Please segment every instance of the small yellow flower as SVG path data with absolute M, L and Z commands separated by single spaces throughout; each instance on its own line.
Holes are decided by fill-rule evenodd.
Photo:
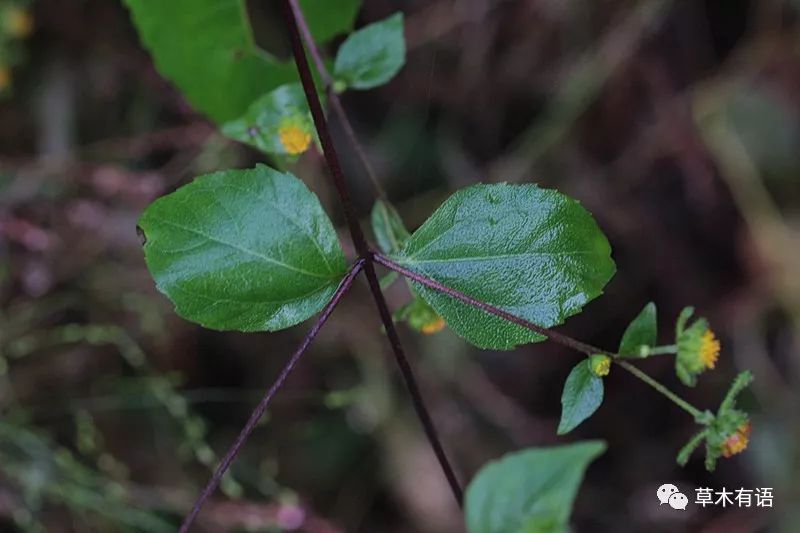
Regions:
M 33 30 L 33 19 L 27 11 L 14 7 L 10 7 L 4 12 L 5 18 L 4 25 L 7 33 L 11 36 L 17 38 L 23 38 L 28 36 Z
M 721 344 L 709 327 L 707 320 L 703 318 L 699 318 L 686 328 L 685 323 L 690 313 L 686 312 L 683 319 L 680 319 L 676 329 L 676 342 L 677 346 L 676 369 L 679 378 L 688 386 L 694 386 L 698 375 L 709 369 L 713 369 L 719 359 Z
M 303 153 L 310 145 L 312 138 L 311 134 L 303 129 L 298 125 L 294 123 L 286 123 L 279 128 L 279 137 L 282 145 L 288 154 L 293 155 L 297 155 Z
M 426 323 L 420 327 L 420 332 L 427 334 L 431 334 L 436 333 L 443 330 L 446 324 L 443 318 L 438 316 L 432 320 Z
M 611 363 L 611 359 L 609 356 L 602 354 L 595 354 L 590 357 L 590 366 L 593 373 L 598 376 L 601 377 L 607 376 L 610 372 Z
M 720 341 L 715 336 L 713 332 L 708 328 L 702 335 L 699 353 L 701 359 L 706 368 L 713 369 L 718 359 L 721 347 Z
M 745 450 L 749 442 L 749 437 L 752 429 L 750 421 L 747 422 L 738 427 L 736 431 L 727 438 L 723 443 L 721 452 L 722 452 L 723 457 L 728 458 Z

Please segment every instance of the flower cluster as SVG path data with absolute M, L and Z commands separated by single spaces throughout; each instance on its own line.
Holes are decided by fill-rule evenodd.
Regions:
M 714 470 L 717 460 L 721 457 L 728 458 L 744 451 L 747 447 L 752 427 L 751 422 L 747 413 L 736 408 L 736 397 L 752 382 L 753 376 L 748 370 L 739 374 L 733 382 L 716 415 L 706 411 L 708 420 L 704 420 L 706 427 L 692 438 L 679 453 L 677 460 L 680 465 L 686 464 L 692 452 L 705 440 L 706 444 L 706 468 L 710 471 Z

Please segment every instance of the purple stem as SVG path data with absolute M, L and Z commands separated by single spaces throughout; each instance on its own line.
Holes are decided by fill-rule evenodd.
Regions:
M 366 263 L 365 259 L 359 259 L 351 268 L 340 284 L 330 301 L 321 313 L 318 319 L 257 406 L 256 406 L 247 422 L 225 455 L 214 473 L 181 525 L 179 532 L 184 533 L 188 531 L 197 515 L 206 501 L 217 488 L 223 476 L 228 469 L 259 422 L 277 391 L 283 384 L 295 366 L 307 350 L 335 308 L 349 289 L 357 276 L 361 271 Z
M 333 87 L 334 81 L 327 68 L 313 37 L 297 0 L 288 0 L 300 32 L 322 81 L 330 107 L 337 116 L 345 134 L 363 166 L 378 196 L 382 199 L 386 199 L 386 194 L 379 182 L 362 146 L 359 142 L 348 116 L 345 111 L 338 95 Z
M 536 324 L 469 296 L 457 290 L 442 284 L 437 281 L 406 268 L 392 261 L 383 254 L 374 253 L 374 261 L 420 284 L 443 293 L 462 302 L 504 319 L 517 325 L 535 332 L 553 341 L 588 355 L 608 352 L 572 338 L 568 336 Z
M 374 267 L 371 250 L 367 244 L 351 201 L 339 160 L 330 133 L 305 52 L 301 38 L 298 20 L 303 19 L 301 9 L 291 0 L 284 0 L 284 14 L 296 65 L 332 178 L 339 195 L 350 230 L 354 245 L 361 258 L 365 260 L 364 270 L 381 319 L 388 336 L 396 361 L 411 397 L 413 405 L 457 502 L 461 507 L 463 499 L 463 491 L 441 443 L 434 424 L 424 402 L 409 362 L 403 349 L 386 302 L 380 289 L 380 285 Z M 319 58 L 319 53 L 307 29 L 308 44 L 315 59 Z

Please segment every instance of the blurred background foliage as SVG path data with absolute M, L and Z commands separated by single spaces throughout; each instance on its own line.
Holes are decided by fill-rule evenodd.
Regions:
M 400 8 L 405 14 L 409 62 L 396 80 L 378 90 L 343 97 L 368 154 L 405 221 L 414 228 L 454 189 L 480 181 L 533 181 L 580 199 L 610 238 L 619 271 L 605 293 L 563 329 L 592 344 L 613 348 L 627 323 L 649 299 L 659 303 L 663 341 L 679 308 L 690 303 L 710 319 L 724 346 L 719 366 L 692 391 L 681 387 L 668 359 L 647 361 L 646 369 L 701 407 L 714 407 L 735 372 L 750 367 L 757 379 L 743 402 L 754 411 L 754 441 L 748 451 L 707 474 L 698 459 L 679 470 L 673 456 L 695 428 L 686 415 L 628 375 L 611 372 L 602 409 L 567 439 L 556 438 L 561 385 L 578 356 L 557 345 L 535 344 L 507 353 L 478 352 L 446 330 L 430 335 L 402 329 L 438 426 L 464 481 L 488 460 L 512 449 L 582 438 L 604 438 L 610 450 L 590 469 L 573 514 L 575 531 L 798 531 L 800 491 L 800 350 L 800 3 L 795 0 L 721 1 L 366 0 L 358 24 L 379 20 Z M 219 135 L 157 72 L 140 46 L 125 9 L 116 0 L 0 1 L 0 531 L 172 531 L 254 405 L 304 333 L 304 327 L 269 335 L 210 332 L 176 318 L 145 270 L 135 223 L 145 205 L 198 174 L 222 168 L 252 166 L 260 155 Z M 199 520 L 206 531 L 459 531 L 463 523 L 404 395 L 365 287 L 358 284 L 297 370 Z M 690 506 L 683 514 L 655 505 L 655 489 L 669 481 L 692 496 L 694 487 L 774 487 L 775 509 Z M 284 59 L 289 56 L 277 2 L 249 3 L 261 45 Z M 320 156 L 312 150 L 292 165 L 342 223 Z M 358 162 L 342 143 L 348 175 L 365 222 L 374 199 Z M 388 294 L 396 310 L 409 300 L 399 283 Z

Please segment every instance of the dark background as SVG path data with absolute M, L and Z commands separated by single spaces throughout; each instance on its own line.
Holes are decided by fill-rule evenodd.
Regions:
M 739 1 L 366 0 L 359 19 L 362 25 L 400 9 L 406 14 L 407 64 L 398 77 L 380 90 L 347 93 L 343 100 L 373 163 L 409 228 L 419 225 L 453 190 L 479 181 L 535 182 L 571 195 L 592 212 L 612 244 L 618 272 L 602 296 L 562 327 L 565 332 L 592 344 L 614 349 L 627 323 L 650 299 L 659 305 L 660 341 L 671 342 L 674 319 L 685 304 L 708 317 L 724 346 L 719 364 L 691 390 L 677 382 L 670 358 L 650 359 L 640 366 L 702 408 L 715 408 L 736 372 L 750 367 L 757 379 L 741 403 L 754 413 L 751 447 L 708 474 L 698 455 L 682 470 L 673 457 L 695 429 L 689 416 L 645 385 L 615 368 L 607 379 L 605 404 L 569 437 L 556 438 L 562 382 L 580 355 L 546 342 L 503 353 L 476 351 L 447 331 L 428 336 L 400 327 L 434 418 L 462 479 L 468 480 L 484 462 L 519 448 L 591 438 L 606 439 L 610 450 L 591 466 L 572 515 L 575 531 L 799 531 L 799 468 L 800 194 L 800 1 Z M 0 530 L 87 531 L 153 530 L 151 519 L 178 522 L 247 416 L 308 328 L 308 324 L 271 335 L 209 332 L 176 317 L 147 274 L 134 225 L 147 203 L 208 170 L 253 166 L 262 156 L 222 137 L 155 70 L 119 2 L 108 0 L 39 0 L 30 4 L 34 31 L 17 45 L 18 58 L 0 108 Z M 464 527 L 402 387 L 362 279 L 289 381 L 199 521 L 206 531 L 253 530 L 448 532 Z M 774 488 L 774 509 L 702 508 L 693 504 L 695 488 Z M 292 168 L 320 197 L 351 249 L 320 155 L 310 151 Z M 260 43 L 279 56 L 289 57 L 280 17 L 262 5 L 253 11 Z M 364 220 L 374 200 L 367 180 L 341 137 L 336 138 Z M 658 507 L 654 490 L 665 481 L 677 484 L 691 498 L 686 513 Z M 388 293 L 394 309 L 409 298 L 399 285 Z

